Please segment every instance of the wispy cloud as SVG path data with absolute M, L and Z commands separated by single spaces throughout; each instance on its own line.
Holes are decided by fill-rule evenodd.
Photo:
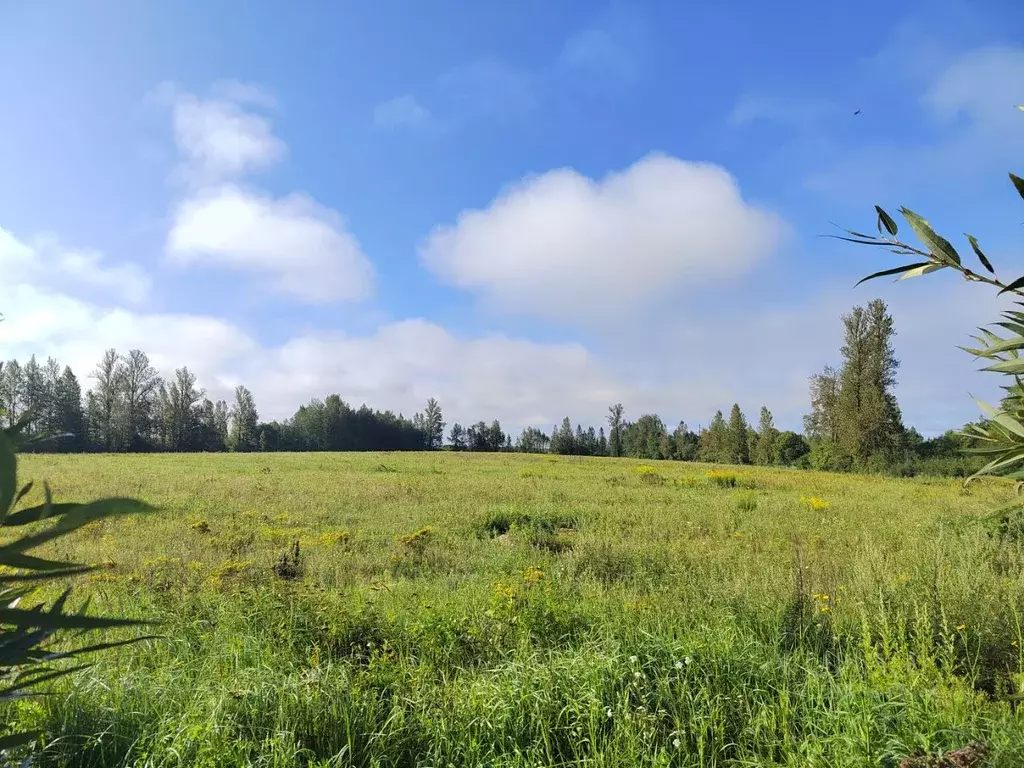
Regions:
M 373 115 L 374 123 L 379 127 L 390 130 L 407 129 L 426 129 L 435 127 L 435 122 L 430 111 L 422 105 L 413 94 L 405 94 L 381 103 L 375 107 Z

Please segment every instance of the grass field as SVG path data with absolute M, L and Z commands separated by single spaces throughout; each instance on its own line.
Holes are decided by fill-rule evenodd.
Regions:
M 56 553 L 106 567 L 80 580 L 75 594 L 92 598 L 93 609 L 158 619 L 163 638 L 100 654 L 94 667 L 58 684 L 55 695 L 11 706 L 6 715 L 21 726 L 45 728 L 49 744 L 34 765 L 101 766 L 894 766 L 912 752 L 939 754 L 977 740 L 990 744 L 989 766 L 1024 766 L 1024 715 L 1016 713 L 1013 696 L 1022 689 L 1024 525 L 1010 518 L 1001 529 L 985 516 L 1011 499 L 1012 487 L 990 480 L 964 492 L 954 480 L 898 480 L 786 470 L 538 456 L 434 454 L 306 454 L 23 457 L 22 478 L 49 479 L 59 499 L 132 494 L 163 507 L 154 516 L 99 522 L 53 548 Z

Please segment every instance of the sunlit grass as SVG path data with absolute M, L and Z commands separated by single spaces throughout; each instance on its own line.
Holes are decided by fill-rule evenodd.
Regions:
M 95 523 L 52 553 L 103 565 L 75 587 L 99 609 L 161 620 L 164 639 L 106 653 L 49 697 L 8 708 L 9 718 L 46 731 L 51 745 L 35 765 L 516 766 L 876 766 L 919 750 L 936 754 L 979 739 L 991 743 L 991 766 L 1024 765 L 1024 717 L 1016 715 L 1013 695 L 1020 692 L 1024 558 L 1014 522 L 994 520 L 989 512 L 1010 498 L 1012 486 L 981 482 L 966 494 L 955 480 L 900 480 L 784 470 L 599 459 L 438 453 L 26 457 L 25 477 L 48 478 L 61 499 L 132 494 L 164 507 L 156 516 Z

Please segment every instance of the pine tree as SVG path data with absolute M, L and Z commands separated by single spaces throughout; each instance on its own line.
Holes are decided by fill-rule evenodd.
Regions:
M 761 407 L 758 431 L 758 438 L 754 455 L 754 461 L 757 465 L 766 466 L 773 464 L 775 460 L 776 450 L 776 442 L 778 438 L 778 432 L 774 426 L 772 414 L 765 405 Z
M 727 450 L 726 454 L 728 463 L 741 464 L 749 463 L 747 425 L 745 418 L 738 404 L 734 404 L 731 410 L 727 434 Z
M 598 429 L 598 455 L 603 456 L 609 456 L 609 447 L 608 442 L 603 426 Z
M 66 451 L 81 451 L 87 448 L 87 439 L 80 383 L 70 367 L 66 365 L 54 385 L 54 402 L 51 428 L 54 434 L 68 435 L 62 439 L 61 446 Z

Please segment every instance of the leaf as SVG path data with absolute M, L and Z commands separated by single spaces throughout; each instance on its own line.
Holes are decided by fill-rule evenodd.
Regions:
M 949 264 L 961 264 L 961 258 L 950 242 L 935 232 L 927 221 L 917 214 L 904 207 L 900 211 L 918 237 L 928 248 L 936 258 Z
M 896 223 L 888 213 L 879 206 L 875 204 L 875 208 L 878 219 L 878 227 L 880 234 L 883 225 L 890 236 L 895 236 L 898 232 L 898 228 Z
M 898 279 L 901 280 L 921 276 L 928 273 L 933 272 L 946 267 L 948 265 L 942 264 L 938 264 L 930 261 L 928 264 L 910 270 L 905 273 Z
M 10 508 L 16 492 L 17 479 L 16 474 L 16 457 L 14 448 L 6 432 L 0 431 L 0 515 L 5 515 Z
M 1012 291 L 1016 291 L 1024 286 L 1024 275 L 1016 279 L 999 291 L 999 295 Z
M 989 417 L 993 421 L 1019 437 L 1024 437 L 1024 425 L 1022 425 L 1004 412 L 996 409 L 990 405 L 979 399 L 975 398 L 975 402 Z
M 1024 199 L 1024 179 L 1010 172 L 1009 176 L 1015 188 L 1020 196 Z
M 925 266 L 933 262 L 920 262 L 889 269 L 874 273 L 858 281 L 855 287 L 867 281 L 875 278 L 897 274 Z
M 973 235 L 965 234 L 979 260 L 982 264 L 991 274 L 995 274 L 995 271 L 991 263 L 981 250 L 977 240 Z
M 1018 359 L 1001 361 L 990 366 L 986 367 L 980 370 L 986 371 L 1004 373 L 1010 373 L 1015 374 L 1024 373 L 1024 360 Z

